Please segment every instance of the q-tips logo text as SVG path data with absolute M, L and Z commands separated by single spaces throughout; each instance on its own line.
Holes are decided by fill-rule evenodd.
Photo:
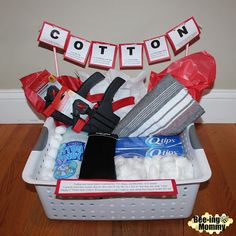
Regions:
M 146 156 L 151 157 L 158 155 L 158 156 L 162 156 L 170 154 L 173 155 L 177 155 L 179 154 L 175 151 L 173 151 L 166 149 L 153 148 L 149 149 L 146 153 Z
M 163 137 L 159 137 L 153 136 L 152 137 L 148 137 L 145 141 L 146 145 L 147 145 L 151 147 L 160 147 L 171 146 L 178 145 L 180 144 L 180 140 L 172 138 Z

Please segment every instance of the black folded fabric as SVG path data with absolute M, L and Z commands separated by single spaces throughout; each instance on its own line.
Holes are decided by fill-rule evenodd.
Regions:
M 116 135 L 97 133 L 89 135 L 88 141 L 84 152 L 83 159 L 81 166 L 80 174 L 79 178 L 84 179 L 116 179 L 116 175 L 115 168 L 114 159 L 117 137 Z

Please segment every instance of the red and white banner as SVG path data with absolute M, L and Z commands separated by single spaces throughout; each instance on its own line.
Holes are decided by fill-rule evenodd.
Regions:
M 45 21 L 38 37 L 38 41 L 53 47 L 55 52 L 55 47 L 64 50 L 64 58 L 74 62 L 84 67 L 89 59 L 89 66 L 105 69 L 115 68 L 115 64 L 117 51 L 119 45 L 119 55 L 120 69 L 143 68 L 143 47 L 145 50 L 147 58 L 149 64 L 154 64 L 171 59 L 168 43 L 169 42 L 175 54 L 176 54 L 199 38 L 200 30 L 198 25 L 194 17 L 191 17 L 165 33 L 167 34 L 144 40 L 140 44 L 139 42 L 135 43 L 114 44 L 95 41 L 91 42 L 87 40 L 70 34 L 70 31 Z
M 164 34 L 163 36 L 161 36 L 145 40 L 144 41 L 144 45 L 148 61 L 149 64 L 153 64 L 159 62 L 168 60 L 171 58 L 167 42 L 166 37 Z
M 64 50 L 66 45 L 66 43 L 71 32 L 63 28 L 47 22 L 44 22 L 38 38 L 38 42 L 39 41 L 43 43 L 48 44 L 54 47 L 59 48 Z
M 191 17 L 169 31 L 166 34 L 175 53 L 176 53 L 183 48 L 197 37 L 199 36 L 200 32 L 200 30 L 194 18 L 192 17 Z
M 86 63 L 88 58 L 91 46 L 91 42 L 87 41 L 87 40 L 74 36 L 71 35 L 68 43 L 67 48 L 64 54 L 64 58 L 65 58 L 74 62 L 83 65 L 84 67 Z
M 120 44 L 119 47 L 119 51 L 120 67 L 121 69 L 132 68 L 143 68 L 143 44 L 141 43 L 137 43 L 133 44 Z
M 89 66 L 94 67 L 109 69 L 110 68 L 114 68 L 115 64 L 116 55 L 117 51 L 117 45 L 113 44 L 106 43 L 102 42 L 93 41 L 92 43 L 91 56 L 90 54 Z

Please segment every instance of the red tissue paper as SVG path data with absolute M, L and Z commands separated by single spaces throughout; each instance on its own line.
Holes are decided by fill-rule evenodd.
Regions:
M 213 86 L 216 76 L 216 63 L 214 57 L 205 51 L 201 51 L 184 57 L 171 63 L 168 67 L 161 72 L 157 73 L 153 71 L 151 72 L 148 87 L 149 92 L 153 87 L 157 85 L 160 80 L 167 74 L 170 74 L 186 87 L 191 95 L 195 100 L 199 101 L 202 95 L 204 90 Z

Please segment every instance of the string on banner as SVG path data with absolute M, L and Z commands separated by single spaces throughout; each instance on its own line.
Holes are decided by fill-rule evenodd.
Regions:
M 56 76 L 58 77 L 61 75 L 59 74 L 58 61 L 57 56 L 56 47 L 53 47 L 54 59 L 55 68 L 56 72 Z

